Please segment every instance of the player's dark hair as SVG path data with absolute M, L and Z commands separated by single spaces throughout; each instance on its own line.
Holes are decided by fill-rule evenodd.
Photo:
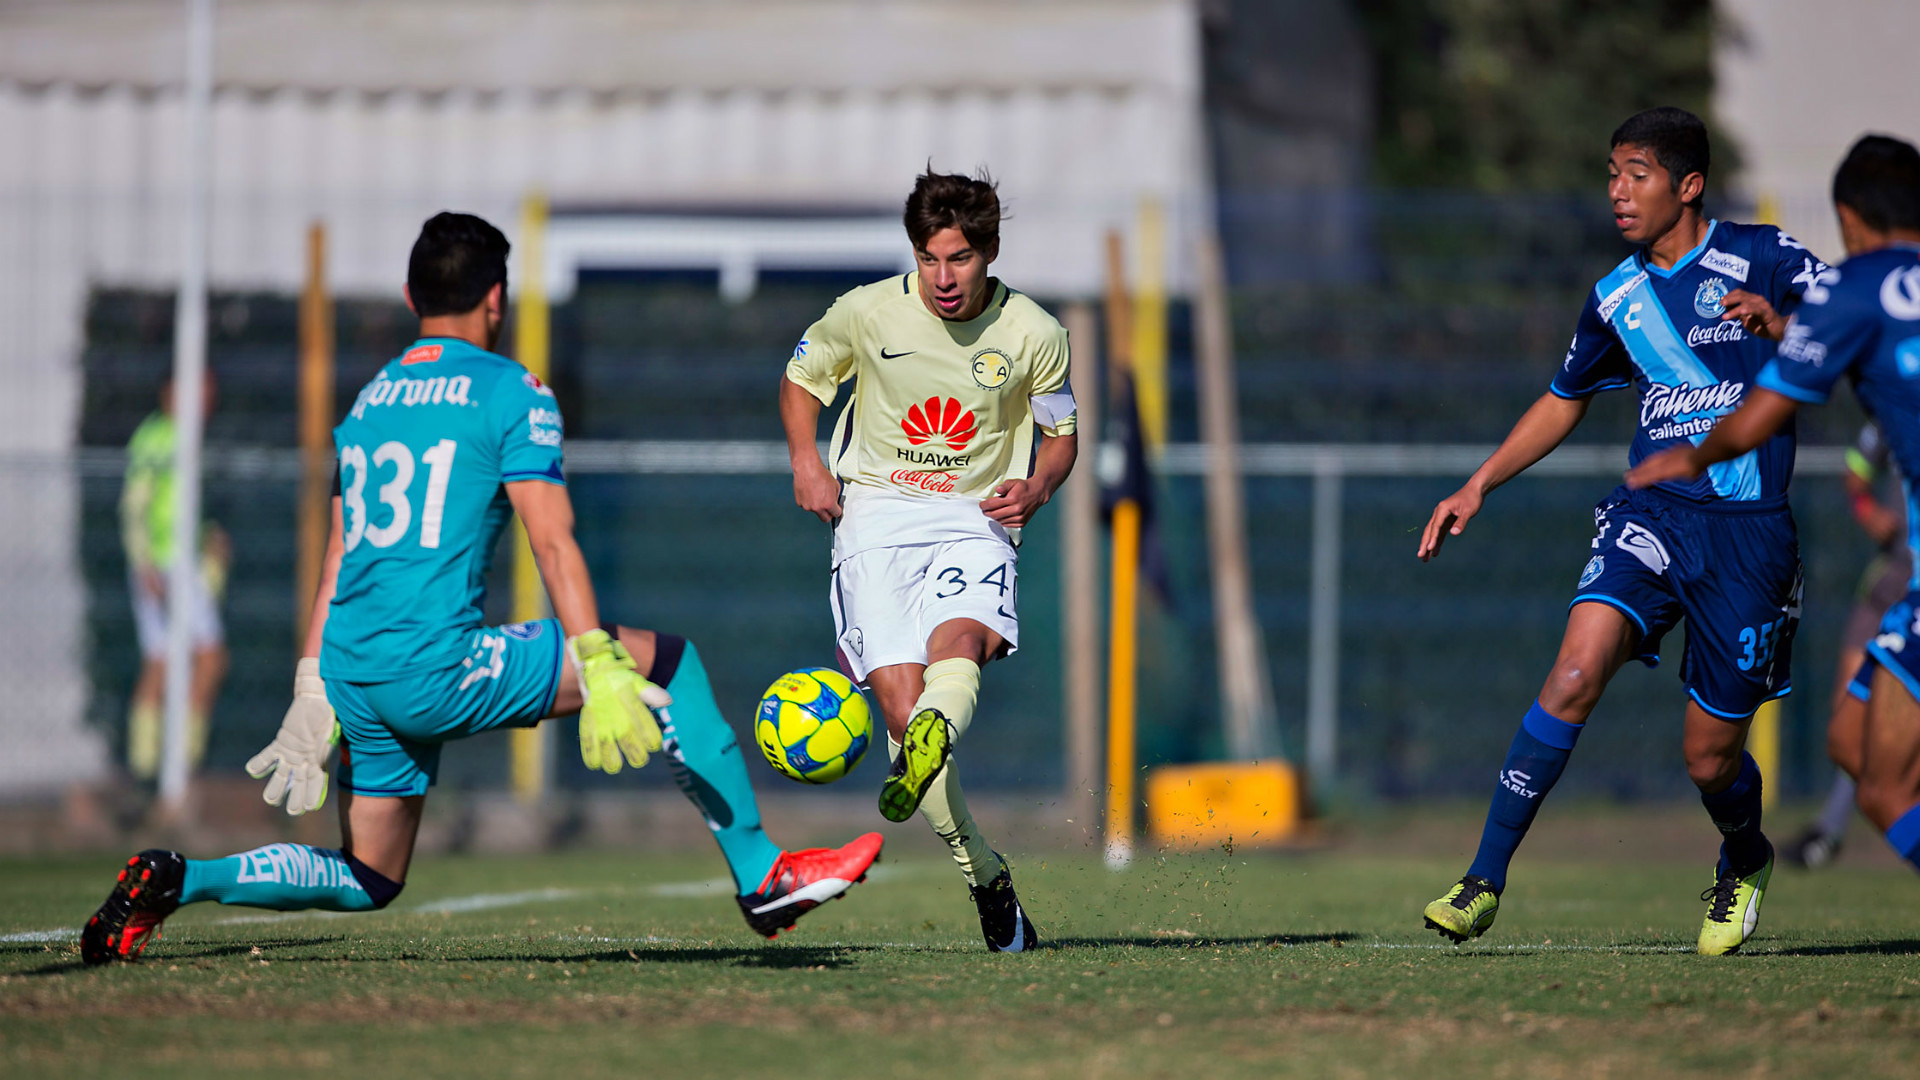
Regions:
M 407 287 L 416 312 L 420 317 L 465 314 L 478 306 L 493 286 L 507 282 L 507 257 L 511 246 L 499 229 L 476 215 L 443 211 L 428 220 L 423 226 L 409 259 Z
M 1706 125 L 1696 114 L 1677 107 L 1663 106 L 1642 111 L 1628 118 L 1613 133 L 1609 149 L 1629 145 L 1643 148 L 1651 153 L 1657 163 L 1669 172 L 1671 189 L 1677 192 L 1686 176 L 1698 172 L 1705 181 L 1710 171 L 1710 144 Z
M 1866 226 L 1881 233 L 1894 229 L 1920 230 L 1920 151 L 1906 141 L 1883 135 L 1866 135 L 1854 144 L 1834 175 L 1832 186 L 1832 201 L 1851 208 Z
M 942 174 L 934 172 L 930 167 L 916 179 L 915 187 L 905 202 L 904 225 L 915 250 L 923 249 L 935 233 L 950 227 L 958 227 L 974 250 L 986 251 L 998 243 L 1001 208 L 995 184 L 984 169 L 978 179 L 961 174 Z

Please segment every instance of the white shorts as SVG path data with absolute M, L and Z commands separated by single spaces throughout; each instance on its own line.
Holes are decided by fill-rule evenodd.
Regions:
M 844 558 L 833 571 L 831 599 L 842 666 L 862 685 L 872 670 L 896 664 L 927 664 L 927 640 L 938 625 L 954 619 L 975 619 L 1006 640 L 1009 654 L 1018 646 L 1016 550 L 1002 540 L 976 537 L 931 544 L 870 549 Z
M 141 588 L 137 573 L 130 573 L 129 582 L 139 644 L 143 658 L 154 661 L 165 658 L 168 635 L 167 606 Z M 195 652 L 223 645 L 224 631 L 218 610 L 203 578 L 197 573 L 194 577 L 195 587 L 187 600 L 190 606 L 192 634 Z

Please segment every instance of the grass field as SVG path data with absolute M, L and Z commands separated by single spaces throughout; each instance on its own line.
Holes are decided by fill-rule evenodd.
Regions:
M 1529 863 L 1509 889 L 1498 927 L 1482 943 L 1455 949 L 1418 930 L 1418 908 L 1459 872 L 1458 864 L 1335 854 L 1283 857 L 1217 854 L 1149 860 L 1117 875 L 1080 856 L 1016 859 L 1020 889 L 1049 946 L 1035 955 L 989 955 L 950 863 L 889 861 L 870 881 L 771 945 L 746 931 L 709 856 L 563 854 L 519 859 L 443 858 L 421 862 L 394 910 L 363 916 L 282 916 L 206 906 L 182 912 L 141 964 L 84 969 L 72 940 L 46 931 L 77 925 L 105 893 L 113 859 L 0 861 L 0 1075 L 77 1075 L 652 1076 L 1516 1076 L 1915 1076 L 1920 1061 L 1920 880 L 1893 869 L 1776 874 L 1758 937 L 1739 957 L 1694 957 L 1702 867 Z

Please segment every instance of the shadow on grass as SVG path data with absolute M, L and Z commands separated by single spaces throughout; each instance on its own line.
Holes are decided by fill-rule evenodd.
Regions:
M 1866 941 L 1846 944 L 1810 945 L 1767 950 L 1764 955 L 1787 956 L 1901 955 L 1920 955 L 1920 939 L 1903 938 L 1880 941 Z
M 130 963 L 154 966 L 217 957 L 237 955 L 252 955 L 255 949 L 290 948 L 311 945 L 310 941 L 280 940 L 276 941 L 255 941 L 168 949 L 163 953 Z M 56 961 L 32 968 L 26 968 L 8 973 L 24 977 L 44 977 L 90 970 L 110 970 L 123 964 L 87 965 L 79 957 L 77 943 L 63 943 Z M 39 951 L 39 945 L 25 948 L 0 948 L 0 957 L 31 951 Z
M 1095 937 L 1075 937 L 1044 940 L 1040 948 L 1085 948 L 1118 947 L 1156 949 L 1195 949 L 1225 947 L 1284 947 L 1352 942 L 1374 936 L 1340 931 L 1309 934 L 1285 934 L 1238 936 L 1186 936 L 1170 935 L 1158 936 L 1118 935 Z
M 645 943 L 589 950 L 462 954 L 409 949 L 389 953 L 350 955 L 348 946 L 372 946 L 367 953 L 375 953 L 380 946 L 338 934 L 320 938 L 251 940 L 243 942 L 195 944 L 182 941 L 140 961 L 151 966 L 230 957 L 262 957 L 276 964 L 379 964 L 401 962 L 464 964 L 725 964 L 768 970 L 844 970 L 869 955 L 897 951 L 898 947 L 879 944 L 709 946 L 660 945 Z M 1072 937 L 1043 941 L 1039 950 L 1122 948 L 1184 950 L 1230 947 L 1285 947 L 1353 942 L 1367 935 L 1337 932 L 1243 936 L 1143 936 Z M 73 953 L 62 952 L 57 962 L 13 972 L 23 976 L 59 975 L 88 969 Z M 954 946 L 929 941 L 927 950 L 948 951 Z M 0 949 L 0 954 L 26 952 L 29 948 Z

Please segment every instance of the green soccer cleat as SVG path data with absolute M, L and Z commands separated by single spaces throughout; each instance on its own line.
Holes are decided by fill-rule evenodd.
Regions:
M 1467 874 L 1448 893 L 1428 904 L 1424 910 L 1425 924 L 1457 944 L 1484 934 L 1494 922 L 1499 902 L 1498 895 L 1486 879 Z
M 909 819 L 919 807 L 933 781 L 945 766 L 950 755 L 952 738 L 948 720 L 936 709 L 928 708 L 913 717 L 905 732 L 901 751 L 884 783 L 879 799 L 879 811 L 888 821 L 903 822 Z
M 1757 924 L 1761 903 L 1775 862 L 1773 849 L 1769 843 L 1766 861 L 1758 870 L 1744 877 L 1736 876 L 1730 869 L 1718 875 L 1715 884 L 1700 895 L 1709 906 L 1696 944 L 1700 955 L 1726 955 L 1736 952 L 1753 934 Z

